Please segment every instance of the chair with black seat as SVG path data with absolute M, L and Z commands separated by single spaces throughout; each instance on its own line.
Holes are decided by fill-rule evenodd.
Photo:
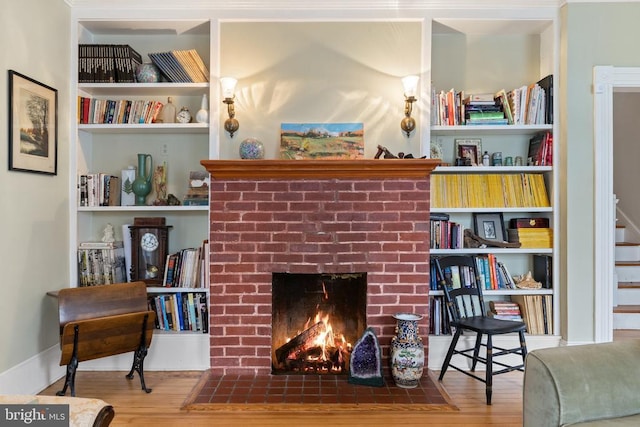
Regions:
M 441 381 L 449 367 L 485 383 L 486 387 L 486 404 L 491 405 L 493 375 L 519 370 L 524 372 L 524 362 L 527 352 L 525 337 L 526 326 L 525 322 L 497 319 L 487 316 L 482 289 L 483 285 L 479 276 L 475 256 L 446 256 L 433 259 L 438 277 L 439 286 L 443 291 L 450 318 L 450 325 L 455 331 L 440 372 L 439 379 Z M 519 337 L 519 346 L 511 348 L 501 348 L 493 345 L 493 336 L 516 333 Z M 466 331 L 476 334 L 475 344 L 472 348 L 456 349 L 460 336 Z M 472 360 L 470 372 L 451 364 L 453 355 L 460 355 Z M 521 355 L 523 363 L 515 365 L 496 361 L 496 357 L 511 355 L 512 354 Z M 486 374 L 484 379 L 474 373 L 477 363 L 483 363 L 486 367 Z M 483 356 L 480 352 L 481 347 L 485 347 L 487 356 Z M 494 371 L 494 365 L 498 365 L 501 369 Z M 486 334 L 486 343 L 482 340 Z

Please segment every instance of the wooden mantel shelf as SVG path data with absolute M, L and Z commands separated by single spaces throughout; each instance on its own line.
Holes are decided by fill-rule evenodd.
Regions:
M 427 178 L 433 169 L 440 163 L 440 159 L 364 159 L 362 160 L 204 160 L 200 162 L 211 175 L 212 179 L 283 179 L 287 178 L 310 179 L 355 178 L 359 179 L 380 178 Z

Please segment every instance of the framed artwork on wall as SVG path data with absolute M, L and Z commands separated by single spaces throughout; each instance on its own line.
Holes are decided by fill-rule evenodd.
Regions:
M 9 170 L 57 175 L 57 123 L 58 95 L 57 90 L 10 69 L 8 73 L 9 89 L 8 103 L 9 131 Z

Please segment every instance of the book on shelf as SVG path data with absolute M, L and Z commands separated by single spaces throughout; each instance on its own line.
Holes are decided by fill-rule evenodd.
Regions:
M 493 93 L 476 93 L 474 94 L 468 94 L 464 97 L 463 101 L 465 105 L 482 105 L 495 106 L 495 101 Z
M 79 175 L 77 187 L 77 194 L 78 206 L 85 207 L 108 206 L 119 206 L 121 194 L 120 187 L 120 177 L 104 173 L 88 173 Z
M 197 288 L 202 288 L 206 286 L 207 280 L 207 262 L 209 255 L 209 247 L 208 240 L 204 240 L 202 245 L 196 248 L 184 248 L 174 253 L 168 254 L 166 259 L 162 287 L 168 287 Z
M 493 301 L 493 300 L 489 302 L 489 311 L 487 314 L 491 317 L 498 319 L 516 321 L 524 321 L 521 314 L 520 307 L 517 303 L 510 301 Z
M 534 166 L 551 166 L 553 163 L 553 136 L 551 132 L 546 131 L 544 132 L 540 132 L 533 136 L 529 141 L 527 160 L 527 165 Z
M 553 333 L 553 309 L 552 305 L 553 299 L 552 295 L 521 295 L 515 294 L 510 296 L 511 301 L 517 303 L 520 307 L 523 319 L 527 326 L 527 332 L 532 335 L 544 335 Z
M 79 286 L 91 286 L 118 283 L 126 282 L 125 259 L 124 247 L 122 241 L 116 241 L 114 242 L 81 242 L 78 246 L 77 252 L 78 260 L 78 280 Z
M 542 288 L 549 289 L 553 288 L 553 264 L 551 255 L 539 254 L 534 254 L 533 257 L 533 272 L 532 272 L 534 280 L 542 284 Z
M 435 125 L 445 126 L 462 125 L 500 125 L 504 124 L 529 125 L 553 124 L 553 76 L 549 75 L 536 82 L 508 90 L 500 89 L 493 93 L 487 93 L 465 94 L 463 90 L 457 91 L 453 88 L 447 91 L 432 88 L 432 101 L 431 122 Z M 497 107 L 503 114 L 502 119 L 498 118 L 484 120 L 472 119 L 468 117 L 469 112 L 475 109 L 490 108 Z
M 78 83 L 130 83 L 135 82 L 135 75 L 136 69 L 142 62 L 142 56 L 134 49 L 130 45 L 124 44 L 78 44 Z
M 437 220 L 431 219 L 430 224 L 430 249 L 459 249 L 463 248 L 464 228 L 461 224 L 445 220 Z
M 148 124 L 156 122 L 160 111 L 164 105 L 163 102 L 155 100 L 130 100 L 122 99 L 118 100 L 100 99 L 78 96 L 79 114 L 78 123 L 83 124 Z
M 498 208 L 521 207 L 546 207 L 550 206 L 543 175 L 522 173 L 510 174 L 480 174 L 466 173 L 464 174 L 435 174 L 431 176 L 431 207 L 436 208 Z
M 544 92 L 544 123 L 549 124 L 553 124 L 553 75 L 549 74 L 537 82 L 539 86 Z
M 171 82 L 194 83 L 201 83 L 209 81 L 209 72 L 201 57 L 195 49 L 190 49 L 186 50 L 174 50 L 163 52 L 159 52 L 149 53 L 148 55 L 151 60 L 159 69 L 164 76 Z
M 187 331 L 208 333 L 208 310 L 206 293 L 202 292 L 178 292 L 167 294 L 150 294 L 148 297 L 148 308 L 156 313 L 156 321 L 155 325 L 157 329 L 168 331 Z
M 434 296 L 430 298 L 429 310 L 430 308 L 429 327 L 430 335 L 447 335 L 451 334 L 451 329 L 449 321 L 449 316 L 444 298 L 443 296 Z
M 511 111 L 511 107 L 508 101 L 508 97 L 506 91 L 502 89 L 495 93 L 495 99 L 497 104 L 501 106 L 503 111 L 503 117 L 507 120 L 507 124 L 514 124 L 513 116 Z

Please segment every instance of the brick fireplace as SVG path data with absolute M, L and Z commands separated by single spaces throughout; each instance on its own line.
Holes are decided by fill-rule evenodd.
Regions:
M 388 357 L 388 346 L 396 324 L 392 316 L 395 312 L 414 312 L 423 315 L 420 332 L 426 338 L 429 321 L 429 174 L 438 162 L 424 159 L 387 159 L 375 160 L 282 161 L 278 160 L 205 160 L 200 163 L 211 173 L 210 204 L 210 362 L 212 373 L 221 375 L 238 374 L 271 374 L 272 273 L 324 274 L 366 273 L 366 325 L 373 327 L 383 348 L 383 359 Z M 428 355 L 428 343 L 425 338 L 425 355 Z

